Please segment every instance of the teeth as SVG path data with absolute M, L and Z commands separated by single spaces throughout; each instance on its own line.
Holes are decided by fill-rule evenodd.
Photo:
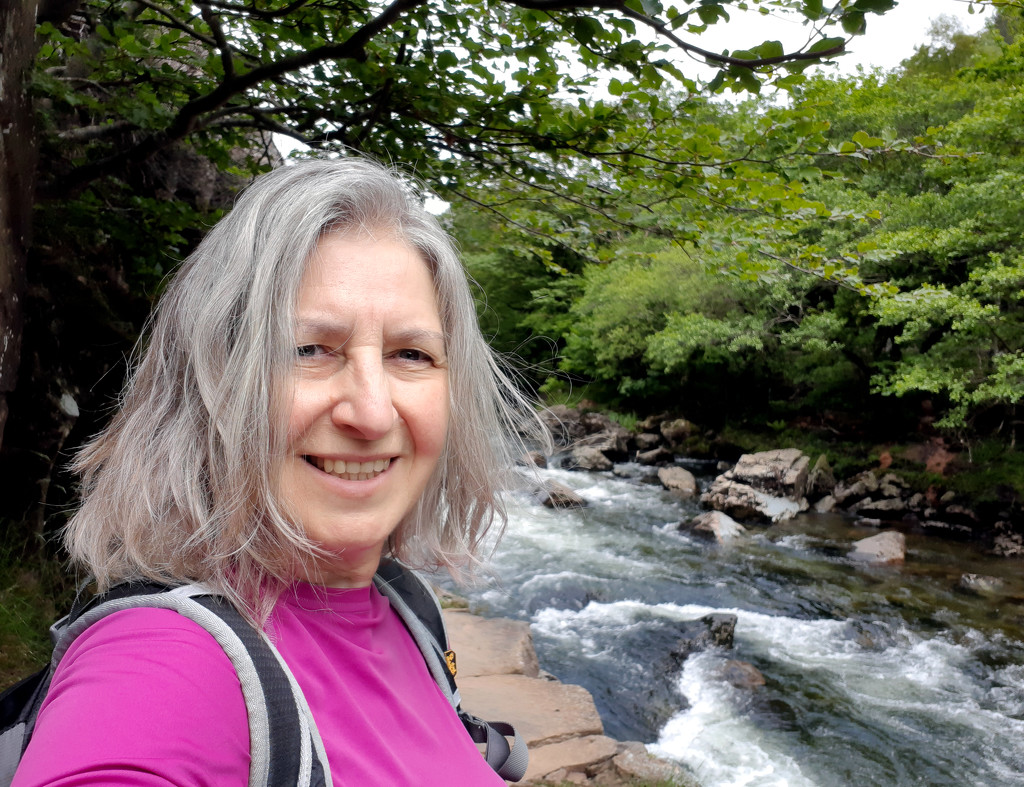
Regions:
M 360 462 L 347 462 L 343 460 L 322 459 L 316 458 L 314 463 L 325 472 L 349 480 L 370 480 L 388 468 L 390 463 L 390 459 L 379 459 L 374 461 Z

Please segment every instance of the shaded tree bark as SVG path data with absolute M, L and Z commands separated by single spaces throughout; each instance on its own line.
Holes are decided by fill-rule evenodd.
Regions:
M 27 83 L 35 52 L 34 31 L 40 0 L 12 0 L 0 9 L 0 165 L 4 174 L 0 181 L 0 446 L 8 416 L 8 395 L 15 389 L 20 356 L 23 321 L 23 306 L 28 250 L 31 238 L 31 215 L 34 198 L 37 154 Z

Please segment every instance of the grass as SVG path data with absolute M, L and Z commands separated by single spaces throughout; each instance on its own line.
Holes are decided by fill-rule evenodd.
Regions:
M 33 548 L 16 539 L 5 539 L 5 544 L 0 550 L 0 688 L 5 688 L 46 664 L 50 656 L 52 648 L 48 633 L 50 625 L 69 608 L 73 594 L 73 585 L 65 575 L 59 562 L 45 550 Z

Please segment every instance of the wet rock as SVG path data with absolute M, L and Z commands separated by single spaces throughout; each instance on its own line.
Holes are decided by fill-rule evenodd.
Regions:
M 836 485 L 836 479 L 826 456 L 821 454 L 808 474 L 806 494 L 812 500 L 830 496 Z
M 611 470 L 613 465 L 612 461 L 598 448 L 590 446 L 575 446 L 571 452 L 571 463 L 573 467 L 580 469 L 595 471 L 604 471 Z
M 738 520 L 777 522 L 789 519 L 808 508 L 806 498 L 796 501 L 770 495 L 744 484 L 730 480 L 727 472 L 716 479 L 708 491 L 701 496 L 701 504 L 706 507 L 721 511 Z
M 898 564 L 904 562 L 906 553 L 905 538 L 902 533 L 895 531 L 886 531 L 876 535 L 857 541 L 848 556 L 852 559 L 877 564 Z
M 957 584 L 957 589 L 979 596 L 996 595 L 1005 589 L 1006 583 L 1002 580 L 996 577 L 989 576 L 970 573 L 965 573 L 960 578 Z
M 738 619 L 735 615 L 723 613 L 715 613 L 689 623 L 684 626 L 685 635 L 679 639 L 671 651 L 670 658 L 677 665 L 681 665 L 689 655 L 716 647 L 729 649 L 733 647 L 735 628 Z
M 694 497 L 700 492 L 695 478 L 686 468 L 672 466 L 660 468 L 657 473 L 659 481 L 667 490 L 684 499 Z
M 634 742 L 623 744 L 622 752 L 613 759 L 614 775 L 622 781 L 601 781 L 599 775 L 597 783 L 610 785 L 631 784 L 687 784 L 693 781 L 686 771 L 673 763 L 653 757 L 642 744 Z
M 907 509 L 906 503 L 899 497 L 876 500 L 866 499 L 857 503 L 855 507 L 851 507 L 850 511 L 855 511 L 864 516 L 882 519 L 899 519 Z
M 567 782 L 585 784 L 588 770 L 596 768 L 609 761 L 619 753 L 619 743 L 603 735 L 589 735 L 543 746 L 530 750 L 529 766 L 525 777 L 527 781 L 539 779 L 558 784 Z M 574 780 L 574 776 L 584 776 L 582 781 Z
M 749 486 L 759 491 L 778 497 L 787 497 L 796 501 L 805 496 L 807 486 L 809 458 L 796 448 L 776 450 L 742 455 L 732 471 L 726 474 L 732 480 Z
M 972 529 L 965 525 L 934 519 L 926 519 L 921 525 L 925 532 L 934 535 L 947 538 L 954 538 L 963 539 L 972 535 Z
M 813 507 L 816 512 L 821 513 L 828 513 L 834 510 L 836 506 L 836 499 L 831 495 L 827 495 L 814 503 Z
M 1013 558 L 1019 558 L 1024 557 L 1024 535 L 1011 531 L 1008 527 L 999 531 L 993 540 L 992 554 L 1000 557 Z M 997 528 L 1002 524 L 1006 523 L 997 523 Z
M 579 416 L 579 423 L 586 434 L 593 434 L 620 428 L 618 424 L 605 414 L 600 412 L 591 411 L 583 413 Z
M 546 456 L 540 452 L 536 451 L 531 451 L 524 455 L 521 463 L 527 466 L 534 466 L 540 468 L 547 468 L 548 464 Z
M 628 453 L 631 434 L 623 428 L 613 424 L 612 428 L 588 435 L 580 440 L 575 447 L 586 447 L 595 448 L 610 457 L 625 459 Z
M 925 495 L 919 492 L 912 495 L 907 501 L 907 508 L 916 512 L 921 512 L 924 508 L 926 501 Z
M 580 414 L 578 410 L 562 405 L 554 405 L 537 413 L 550 432 L 555 445 L 563 447 L 576 443 L 586 435 L 585 431 L 580 423 Z
M 696 430 L 695 425 L 683 418 L 680 418 L 669 421 L 661 422 L 659 429 L 661 434 L 669 445 L 675 447 L 680 445 L 686 441 Z
M 638 452 L 636 459 L 638 463 L 650 466 L 669 463 L 674 460 L 674 455 L 668 450 L 660 446 L 648 451 Z
M 977 525 L 979 521 L 977 514 L 973 511 L 964 506 L 957 504 L 951 504 L 946 506 L 943 512 L 943 519 L 952 523 L 965 525 L 969 527 L 973 527 Z
M 766 681 L 762 673 L 750 663 L 738 660 L 727 660 L 721 670 L 721 677 L 726 681 L 737 688 L 750 689 L 766 685 Z
M 688 529 L 693 533 L 713 540 L 722 545 L 729 544 L 743 537 L 747 532 L 745 528 L 723 512 L 717 511 L 710 511 L 696 516 L 689 524 Z
M 587 501 L 567 486 L 554 481 L 549 481 L 536 491 L 541 503 L 550 508 L 583 508 L 588 505 Z
M 638 432 L 659 432 L 661 423 L 669 419 L 669 413 L 660 413 L 651 415 L 638 422 L 636 426 Z
M 661 445 L 662 439 L 659 434 L 648 432 L 643 432 L 633 436 L 633 438 L 638 451 L 649 451 Z

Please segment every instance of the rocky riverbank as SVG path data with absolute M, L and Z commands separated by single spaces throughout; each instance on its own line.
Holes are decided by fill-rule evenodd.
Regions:
M 444 613 L 451 643 L 457 655 L 458 679 L 464 707 L 480 718 L 512 722 L 526 742 L 530 752 L 530 767 L 521 785 L 572 784 L 613 787 L 662 784 L 693 785 L 693 781 L 680 767 L 649 755 L 642 743 L 616 741 L 606 736 L 591 694 L 579 686 L 564 684 L 539 669 L 528 623 L 502 619 L 485 619 L 461 609 L 449 609 Z
M 681 498 L 700 497 L 701 506 L 729 517 L 730 521 L 705 517 L 688 524 L 717 538 L 734 536 L 743 525 L 779 522 L 808 510 L 842 513 L 862 524 L 896 532 L 910 531 L 982 543 L 992 556 L 1024 558 L 1024 526 L 1018 506 L 1008 504 L 1004 509 L 980 514 L 953 492 L 932 486 L 917 490 L 897 473 L 890 471 L 884 455 L 878 467 L 844 479 L 837 479 L 824 454 L 813 459 L 794 447 L 742 455 L 732 462 L 718 461 L 719 474 L 707 489 L 701 490 L 692 472 L 678 462 L 699 430 L 688 419 L 654 415 L 638 423 L 636 431 L 629 431 L 601 413 L 581 411 L 558 405 L 542 413 L 561 452 L 557 460 L 563 467 L 616 473 L 661 485 Z M 560 487 L 537 490 L 538 497 L 551 507 L 586 506 L 587 501 Z M 887 546 L 899 540 L 896 536 L 886 536 Z M 531 461 L 540 462 L 547 458 L 533 457 Z

